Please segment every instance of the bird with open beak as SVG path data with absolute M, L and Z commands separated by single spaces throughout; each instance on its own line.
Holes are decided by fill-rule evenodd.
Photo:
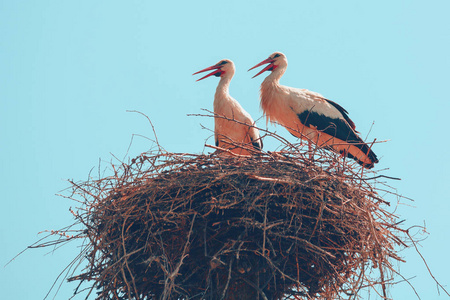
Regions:
M 280 52 L 275 52 L 266 59 L 249 69 L 250 70 L 268 64 L 252 78 L 268 71 L 272 72 L 262 81 L 260 93 L 262 109 L 268 120 L 281 124 L 294 136 L 307 140 L 309 144 L 313 143 L 320 147 L 331 149 L 353 159 L 365 168 L 373 168 L 378 161 L 377 157 L 369 145 L 362 140 L 356 131 L 354 122 L 350 119 L 346 110 L 337 103 L 327 99 L 318 93 L 303 89 L 294 88 L 281 85 L 279 81 L 286 70 L 288 64 L 286 56 Z
M 215 116 L 215 142 L 216 146 L 222 148 L 239 155 L 249 155 L 257 153 L 261 150 L 263 146 L 259 131 L 255 126 L 255 122 L 252 118 L 235 99 L 230 96 L 229 91 L 229 86 L 232 78 L 235 72 L 235 67 L 233 62 L 228 59 L 223 59 L 214 65 L 194 73 L 193 75 L 204 72 L 213 71 L 197 80 L 202 80 L 211 76 L 221 77 L 220 78 L 215 94 L 213 104 Z

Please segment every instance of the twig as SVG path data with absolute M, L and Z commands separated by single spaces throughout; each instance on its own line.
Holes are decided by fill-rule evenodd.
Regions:
M 418 253 L 427 269 L 429 274 L 433 279 L 437 285 L 439 287 L 449 296 L 450 296 L 449 292 L 440 284 L 432 273 L 425 259 L 419 250 L 415 241 L 411 236 L 408 229 L 408 231 L 406 232 L 416 251 Z

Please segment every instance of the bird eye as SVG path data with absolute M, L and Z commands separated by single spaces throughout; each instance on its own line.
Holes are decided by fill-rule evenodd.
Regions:
M 276 58 L 280 56 L 280 54 L 275 54 L 273 58 Z
M 223 65 L 227 63 L 227 61 L 223 61 L 219 63 L 219 65 Z

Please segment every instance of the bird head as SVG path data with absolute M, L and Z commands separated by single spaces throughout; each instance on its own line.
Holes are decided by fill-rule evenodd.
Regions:
M 255 68 L 265 64 L 269 64 L 268 65 L 255 75 L 251 78 L 253 78 L 261 74 L 266 71 L 273 71 L 280 66 L 285 67 L 287 66 L 287 59 L 285 55 L 283 53 L 279 52 L 274 52 L 276 53 L 271 54 L 268 58 L 264 60 L 248 70 L 249 71 Z
M 220 77 L 229 76 L 233 76 L 234 74 L 235 69 L 234 64 L 231 60 L 227 59 L 223 59 L 216 64 L 214 65 L 199 71 L 193 74 L 193 75 L 204 72 L 212 70 L 214 71 L 195 81 L 199 81 L 206 78 L 215 75 L 213 76 Z

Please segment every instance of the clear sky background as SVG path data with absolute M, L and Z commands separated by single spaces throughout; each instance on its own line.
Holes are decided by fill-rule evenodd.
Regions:
M 210 131 L 200 129 L 200 124 L 213 129 L 213 119 L 187 116 L 204 108 L 212 110 L 213 97 L 218 80 L 214 77 L 199 82 L 191 74 L 226 58 L 233 59 L 237 69 L 229 91 L 256 120 L 262 115 L 259 105 L 259 86 L 267 73 L 253 79 L 247 70 L 276 51 L 285 52 L 290 64 L 281 84 L 316 91 L 344 106 L 364 138 L 370 132 L 369 139 L 390 140 L 373 148 L 381 160 L 376 167 L 383 174 L 403 179 L 389 182 L 399 193 L 416 200 L 399 206 L 397 212 L 407 225 L 425 225 L 429 234 L 420 249 L 437 279 L 444 285 L 450 285 L 448 251 L 450 247 L 449 156 L 449 99 L 450 40 L 449 1 L 269 1 L 44 1 L 0 1 L 0 157 L 1 161 L 0 282 L 2 299 L 42 299 L 58 275 L 79 251 L 75 242 L 48 254 L 51 249 L 29 250 L 5 267 L 8 260 L 41 237 L 36 233 L 48 229 L 58 229 L 74 222 L 68 209 L 76 203 L 55 195 L 69 186 L 67 179 L 86 180 L 91 169 L 115 160 L 111 154 L 125 160 L 132 135 L 138 134 L 153 138 L 152 130 L 145 118 L 128 110 L 138 110 L 151 118 L 162 146 L 170 152 L 203 152 L 205 140 L 213 145 Z M 411 249 L 401 253 L 408 263 L 397 266 L 405 277 L 410 278 L 422 299 L 447 299 L 446 294 L 440 296 L 420 257 Z M 396 299 L 414 299 L 414 293 L 405 282 L 390 289 L 390 295 Z M 151 148 L 152 142 L 136 136 L 128 155 L 132 157 Z M 76 285 L 64 283 L 55 299 L 68 299 Z M 268 125 L 270 129 L 294 141 L 283 127 Z M 277 143 L 265 143 L 266 150 L 275 150 Z M 395 204 L 396 198 L 385 196 Z M 262 118 L 257 124 L 264 127 Z M 370 299 L 378 298 L 372 292 Z

